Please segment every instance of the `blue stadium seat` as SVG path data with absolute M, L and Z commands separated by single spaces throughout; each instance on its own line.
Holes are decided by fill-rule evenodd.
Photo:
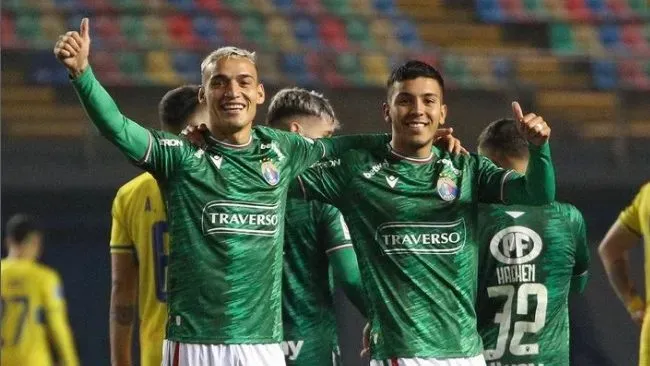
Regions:
M 273 4 L 276 8 L 278 10 L 282 12 L 287 12 L 291 11 L 294 7 L 294 1 L 292 0 L 273 0 Z
M 605 25 L 601 26 L 599 34 L 602 45 L 606 48 L 614 48 L 619 45 L 620 37 L 618 26 L 609 24 L 610 25 Z
M 27 77 L 30 82 L 38 84 L 68 84 L 69 82 L 68 74 L 65 68 L 62 67 L 55 58 L 51 56 L 51 52 L 38 52 L 31 59 L 31 63 Z
M 296 38 L 298 42 L 305 46 L 312 47 L 318 47 L 320 42 L 319 43 L 318 29 L 316 25 L 311 18 L 307 17 L 300 17 L 295 21 L 294 26 L 294 33 Z
M 310 73 L 304 54 L 296 54 L 286 53 L 281 56 L 281 70 L 287 78 L 291 79 L 301 85 L 310 85 L 316 83 L 316 76 Z
M 417 48 L 421 46 L 421 42 L 418 34 L 417 29 L 414 24 L 407 19 L 399 19 L 395 24 L 395 33 L 396 37 L 400 42 L 403 45 L 409 48 Z
M 482 20 L 489 22 L 499 22 L 505 19 L 504 13 L 498 1 L 499 0 L 477 0 L 476 5 L 478 14 Z
M 193 0 L 168 0 L 166 1 L 170 4 L 176 9 L 183 11 L 192 11 L 196 9 L 195 5 Z
M 194 32 L 198 38 L 198 39 L 202 41 L 216 44 L 221 43 L 221 38 L 216 26 L 216 19 L 210 16 L 198 16 L 193 19 L 193 26 Z
M 58 9 L 75 9 L 75 10 L 79 9 L 79 13 L 84 13 L 78 8 L 83 8 L 84 6 L 83 2 L 80 0 L 54 0 L 55 7 Z
M 611 89 L 615 88 L 618 84 L 617 66 L 615 62 L 611 61 L 600 60 L 596 60 L 592 62 L 592 75 L 594 86 L 599 89 Z
M 608 10 L 607 8 L 604 0 L 586 0 L 586 4 L 589 9 L 590 9 L 592 13 L 597 14 L 603 14 L 607 12 Z
M 394 0 L 373 0 L 373 4 L 375 9 L 376 10 L 381 13 L 381 14 L 390 16 L 397 15 L 398 13 L 395 5 Z
M 513 66 L 511 60 L 505 57 L 495 57 L 492 61 L 492 71 L 494 78 L 500 81 L 506 81 L 510 79 L 512 75 Z
M 177 74 L 181 76 L 186 82 L 193 83 L 200 83 L 200 74 L 198 71 L 200 68 L 201 61 L 200 57 L 196 54 L 192 52 L 177 51 L 173 54 L 172 65 Z

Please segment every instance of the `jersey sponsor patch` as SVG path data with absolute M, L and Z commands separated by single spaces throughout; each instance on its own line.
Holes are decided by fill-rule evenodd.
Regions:
M 267 183 L 273 186 L 277 185 L 280 180 L 280 176 L 279 172 L 277 168 L 271 160 L 267 160 L 262 162 L 261 171 L 262 169 L 262 174 Z
M 183 146 L 183 142 L 181 140 L 173 139 L 160 139 L 159 142 L 160 145 L 166 147 L 179 147 Z
M 397 183 L 399 178 L 391 175 L 392 176 L 387 176 L 386 179 L 387 184 L 392 188 L 394 188 Z
M 523 226 L 511 226 L 501 230 L 494 235 L 490 242 L 490 251 L 493 257 L 500 262 L 507 265 L 522 264 L 532 261 L 540 255 L 543 245 L 541 237 L 535 231 Z
M 248 202 L 232 201 L 212 201 L 205 205 L 202 214 L 202 229 L 204 235 L 213 235 L 223 233 L 262 236 L 274 236 L 278 229 L 279 219 L 278 210 L 279 204 L 270 205 L 266 204 Z
M 439 196 L 445 201 L 453 201 L 457 197 L 458 193 L 458 188 L 454 180 L 448 177 L 441 176 L 437 182 L 437 191 Z
M 391 222 L 385 223 L 379 226 L 376 231 L 375 236 L 376 241 L 380 244 L 385 254 L 402 254 L 406 253 L 429 254 L 452 254 L 458 252 L 464 247 L 466 240 L 466 226 L 463 218 L 450 222 Z

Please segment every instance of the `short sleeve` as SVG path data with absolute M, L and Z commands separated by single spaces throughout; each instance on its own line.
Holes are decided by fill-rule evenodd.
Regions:
M 123 206 L 123 191 L 119 190 L 114 200 L 113 201 L 111 213 L 112 218 L 110 244 L 110 254 L 129 253 L 133 253 L 135 249 L 134 244 L 126 224 L 127 221 L 125 209 Z
M 58 274 L 52 272 L 47 274 L 43 283 L 44 299 L 45 310 L 48 312 L 53 312 L 60 311 L 65 309 L 65 300 L 62 282 Z
M 644 197 L 645 196 L 650 197 L 650 184 L 646 184 L 637 194 L 634 199 L 632 203 L 621 212 L 619 216 L 618 221 L 625 226 L 630 230 L 640 236 L 642 235 L 642 230 L 639 210 L 640 210 Z
M 347 177 L 346 169 L 342 164 L 342 158 L 320 162 L 307 170 L 298 178 L 302 190 L 303 190 L 305 198 L 310 200 L 315 199 L 330 204 L 335 205 L 341 198 L 343 189 L 345 188 Z

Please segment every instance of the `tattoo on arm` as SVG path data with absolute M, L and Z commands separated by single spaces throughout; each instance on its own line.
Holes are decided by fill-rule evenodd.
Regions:
M 133 324 L 135 309 L 134 305 L 116 305 L 111 311 L 111 318 L 119 324 L 123 326 L 127 326 Z

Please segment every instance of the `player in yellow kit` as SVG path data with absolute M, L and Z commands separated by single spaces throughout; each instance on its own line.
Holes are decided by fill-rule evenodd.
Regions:
M 625 305 L 633 320 L 642 326 L 639 359 L 639 366 L 650 366 L 650 314 L 646 309 L 646 302 L 637 292 L 629 274 L 628 252 L 639 243 L 642 237 L 645 241 L 645 260 L 644 264 L 645 274 L 646 294 L 650 294 L 650 183 L 646 183 L 640 190 L 630 206 L 623 210 L 600 244 L 599 253 L 612 286 L 614 290 Z
M 0 280 L 1 284 L 1 366 L 23 366 L 30 365 L 47 366 L 55 364 L 49 346 L 53 344 L 60 366 L 75 366 L 79 364 L 68 320 L 60 276 L 52 269 L 37 262 L 41 249 L 42 234 L 31 218 L 25 215 L 14 215 L 7 223 L 5 231 L 8 250 L 8 257 L 2 260 Z
M 111 357 L 113 366 L 132 365 L 131 347 L 135 304 L 138 302 L 141 366 L 162 365 L 162 347 L 167 316 L 166 301 L 166 271 L 169 241 L 167 231 L 166 211 L 161 193 L 154 177 L 148 173 L 144 173 L 123 185 L 118 191 L 113 203 L 110 248 L 112 260 L 112 285 L 110 319 Z M 188 124 L 198 124 L 204 117 L 205 111 L 198 107 L 198 86 L 183 86 L 168 92 L 162 99 L 159 105 L 159 114 L 163 130 L 177 134 Z

